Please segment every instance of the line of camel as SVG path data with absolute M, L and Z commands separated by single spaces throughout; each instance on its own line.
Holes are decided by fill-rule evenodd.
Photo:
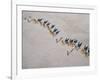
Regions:
M 90 52 L 89 47 L 88 45 L 85 45 L 81 42 L 76 39 L 73 39 L 66 37 L 61 36 L 56 38 L 56 43 L 57 43 L 61 42 L 63 45 L 67 45 L 68 47 L 66 48 L 70 47 L 72 49 L 69 51 L 67 51 L 67 55 L 71 54 L 74 50 L 75 50 L 79 51 L 87 57 L 88 57 Z M 47 28 L 51 35 L 54 37 L 61 34 L 61 30 L 59 30 L 59 29 L 56 25 L 51 23 L 47 20 L 42 18 L 37 18 L 37 19 L 30 16 L 26 17 L 23 19 L 30 23 L 32 22 L 36 24 L 39 24 L 44 27 Z

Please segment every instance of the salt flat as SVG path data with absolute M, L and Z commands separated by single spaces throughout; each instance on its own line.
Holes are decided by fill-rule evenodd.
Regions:
M 89 64 L 89 57 L 86 57 L 79 52 L 75 50 L 68 56 L 67 55 L 67 50 L 65 46 L 59 43 L 56 43 L 55 38 L 51 35 L 47 29 L 39 24 L 31 23 L 33 22 L 29 23 L 27 21 L 23 20 L 23 45 L 22 62 L 22 67 L 23 69 L 34 68 L 42 68 L 53 67 L 57 67 L 80 66 L 88 66 Z M 53 24 L 57 25 L 62 31 L 63 32 L 65 33 L 67 37 L 74 39 L 76 39 L 83 42 L 84 45 L 87 44 L 89 45 L 89 14 L 71 13 L 59 13 L 41 12 L 23 11 L 23 18 L 30 16 L 34 17 L 35 18 L 42 18 L 46 19 Z

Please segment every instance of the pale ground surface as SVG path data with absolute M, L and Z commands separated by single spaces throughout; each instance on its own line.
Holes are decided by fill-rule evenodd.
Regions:
M 30 23 L 23 21 L 23 46 L 22 61 L 22 65 L 23 69 L 32 68 L 38 68 L 55 67 L 59 67 L 76 66 L 85 66 L 89 65 L 89 58 L 83 56 L 83 55 L 76 51 L 74 51 L 68 56 L 67 57 L 67 52 L 66 47 L 60 44 L 57 44 L 55 40 L 49 33 L 47 29 L 38 24 Z M 82 14 L 64 13 L 52 13 L 44 12 L 46 13 L 40 12 L 30 12 L 24 11 L 23 14 L 23 18 L 27 17 L 28 16 L 32 16 L 36 18 L 43 18 L 48 20 L 53 24 L 57 25 L 66 33 L 68 37 L 77 39 L 81 41 L 85 44 L 89 44 L 89 14 Z

